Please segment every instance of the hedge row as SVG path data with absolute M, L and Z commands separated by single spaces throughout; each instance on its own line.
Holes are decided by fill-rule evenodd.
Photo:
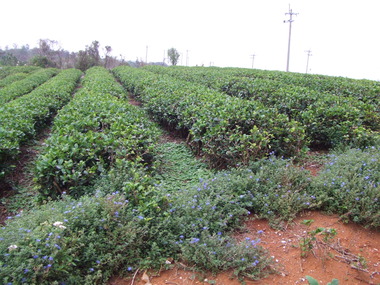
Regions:
M 42 84 L 52 77 L 56 75 L 59 71 L 58 69 L 48 68 L 50 69 L 43 69 L 34 73 L 30 75 L 24 79 L 13 83 L 7 86 L 0 90 L 0 105 L 8 102 L 18 97 L 28 93 L 38 86 Z
M 143 111 L 124 100 L 125 93 L 123 89 L 106 69 L 99 67 L 95 67 L 88 70 L 83 81 L 83 87 L 76 94 L 73 100 L 61 110 L 55 120 L 51 136 L 46 142 L 47 147 L 39 156 L 36 163 L 36 179 L 40 187 L 40 192 L 44 195 L 55 197 L 65 191 L 75 196 L 80 196 L 86 192 L 86 187 L 91 185 L 98 176 L 106 173 L 115 162 L 120 159 L 128 159 L 135 162 L 141 162 L 147 159 L 155 141 L 158 137 L 158 131 Z
M 19 73 L 31 73 L 41 69 L 40 67 L 34 66 L 0 66 L 0 79 L 2 79 L 12 74 Z
M 180 66 L 165 68 L 158 66 L 147 66 L 146 68 L 152 71 L 160 71 L 164 70 L 172 75 L 179 76 L 183 79 L 209 84 L 215 86 L 216 81 L 227 87 L 231 79 L 238 78 L 254 79 L 257 80 L 259 79 L 277 84 L 292 86 L 305 87 L 316 92 L 333 94 L 341 96 L 352 96 L 365 102 L 371 101 L 373 104 L 378 101 L 380 93 L 380 82 L 365 79 L 361 80 L 341 77 L 337 77 L 322 75 L 275 71 L 238 68 L 196 67 L 182 67 Z
M 78 70 L 74 69 L 69 69 L 62 72 L 30 93 L 5 104 L 0 107 L 0 163 L 3 168 L 16 158 L 19 152 L 20 144 L 24 142 L 30 137 L 35 136 L 37 127 L 42 125 L 51 118 L 54 113 L 69 101 L 79 79 L 82 73 Z M 0 170 L 0 172 L 4 174 L 4 170 Z
M 380 89 L 376 82 L 367 80 L 361 81 L 323 76 L 303 75 L 299 74 L 263 71 L 256 71 L 241 69 L 201 68 L 187 68 L 183 67 L 167 68 L 156 66 L 150 66 L 145 68 L 158 73 L 168 74 L 174 77 L 194 82 L 200 82 L 210 88 L 221 91 L 231 96 L 258 101 L 266 105 L 277 109 L 279 113 L 287 115 L 291 119 L 298 121 L 306 128 L 307 136 L 312 146 L 327 148 L 343 144 L 363 147 L 374 144 L 378 141 L 380 128 L 379 103 Z M 368 93 L 363 93 L 359 96 L 358 90 L 366 90 Z M 328 93 L 327 91 L 336 92 L 336 94 Z M 334 85 L 335 79 L 338 83 Z M 372 84 L 372 89 L 368 87 Z M 259 77 L 254 78 L 255 74 Z
M 209 161 L 216 166 L 221 166 L 227 164 L 246 163 L 252 159 L 263 157 L 273 151 L 280 155 L 291 156 L 297 155 L 304 147 L 306 143 L 304 129 L 297 121 L 289 120 L 287 116 L 279 113 L 276 109 L 265 107 L 261 102 L 243 100 L 239 98 L 229 96 L 210 89 L 202 85 L 175 79 L 169 76 L 155 74 L 149 71 L 127 67 L 117 67 L 113 71 L 127 90 L 138 96 L 155 119 L 177 129 L 183 129 L 189 132 L 188 141 L 196 152 L 205 154 Z
M 16 73 L 8 76 L 3 79 L 0 80 L 0 88 L 2 88 L 13 83 L 14 82 L 24 79 L 29 75 L 26 73 Z

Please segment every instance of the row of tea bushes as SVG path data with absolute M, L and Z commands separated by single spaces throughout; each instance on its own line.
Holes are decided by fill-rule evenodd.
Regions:
M 166 68 L 158 66 L 149 66 L 144 68 L 160 74 L 167 74 L 173 77 L 195 82 L 200 82 L 208 87 L 225 93 L 231 96 L 260 102 L 267 106 L 277 109 L 279 113 L 287 115 L 291 119 L 298 121 L 305 127 L 310 146 L 326 148 L 342 145 L 349 145 L 362 147 L 375 144 L 379 139 L 380 122 L 379 105 L 380 88 L 376 82 L 367 80 L 361 81 L 332 77 L 295 74 L 284 74 L 280 72 L 257 71 L 229 68 L 225 69 L 217 68 L 192 68 L 184 67 Z M 328 86 L 334 85 L 335 89 Z M 364 87 L 359 89 L 357 85 Z M 360 89 L 364 93 L 358 93 Z M 291 80 L 292 76 L 296 79 Z
M 144 162 L 158 137 L 158 129 L 148 119 L 145 113 L 137 107 L 131 105 L 124 99 L 126 95 L 123 89 L 106 68 L 94 67 L 87 70 L 83 82 L 83 86 L 75 95 L 72 101 L 61 110 L 55 119 L 52 134 L 46 141 L 47 148 L 39 155 L 36 164 L 36 179 L 40 187 L 40 192 L 44 195 L 55 197 L 65 192 L 77 197 L 83 195 L 96 178 L 107 172 L 117 160 L 126 159 L 136 162 Z
M 138 96 L 155 119 L 173 128 L 182 129 L 189 132 L 188 141 L 196 152 L 204 154 L 214 166 L 233 165 L 240 163 L 247 163 L 251 160 L 265 156 L 270 152 L 274 152 L 280 155 L 291 156 L 297 155 L 304 147 L 306 143 L 305 136 L 305 130 L 297 121 L 291 120 L 285 115 L 279 113 L 276 109 L 267 107 L 257 101 L 249 101 L 229 96 L 208 88 L 202 85 L 175 79 L 169 76 L 155 74 L 149 71 L 127 67 L 118 67 L 113 71 L 127 90 Z
M 13 83 L 14 82 L 24 79 L 29 75 L 26 73 L 16 73 L 8 76 L 3 79 L 0 80 L 0 88 L 2 88 Z
M 10 75 L 17 73 L 32 73 L 41 69 L 40 67 L 34 66 L 0 66 L 0 79 L 3 79 Z
M 42 69 L 28 76 L 24 79 L 19 81 L 14 82 L 11 84 L 5 87 L 0 90 L 0 104 L 4 104 L 18 97 L 26 94 L 30 92 L 34 89 L 48 80 L 52 77 L 59 73 L 58 69 L 49 68 L 47 69 Z
M 63 71 L 55 77 L 40 86 L 30 93 L 20 97 L 0 107 L 0 163 L 2 168 L 0 172 L 4 174 L 5 168 L 9 166 L 19 153 L 20 145 L 25 142 L 30 138 L 35 136 L 39 126 L 43 126 L 47 121 L 51 119 L 53 115 L 69 101 L 73 92 L 82 73 L 78 70 L 74 69 L 69 69 Z

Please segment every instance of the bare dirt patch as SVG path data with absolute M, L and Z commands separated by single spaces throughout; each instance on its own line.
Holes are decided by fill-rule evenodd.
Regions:
M 306 274 L 312 276 L 322 284 L 326 284 L 334 278 L 338 279 L 340 283 L 349 285 L 380 284 L 380 232 L 366 229 L 359 225 L 342 223 L 337 215 L 326 215 L 319 212 L 306 212 L 295 220 L 293 224 L 288 226 L 286 230 L 276 230 L 271 228 L 266 220 L 251 220 L 246 223 L 246 232 L 235 235 L 238 240 L 249 238 L 255 239 L 260 237 L 262 241 L 261 245 L 266 248 L 279 266 L 279 274 L 273 274 L 266 278 L 256 281 L 246 280 L 246 284 L 308 284 L 305 278 Z M 173 269 L 155 273 L 148 273 L 151 284 L 158 285 L 171 284 L 175 285 L 206 284 L 235 285 L 240 284 L 238 280 L 230 278 L 233 272 L 225 272 L 215 276 L 202 274 L 182 269 L 181 264 L 177 264 Z M 308 253 L 306 257 L 301 257 L 300 240 L 309 232 L 319 227 L 335 229 L 338 234 L 327 244 L 319 243 L 314 246 L 313 250 Z M 112 285 L 126 285 L 132 284 L 132 277 L 130 278 L 114 278 L 107 284 Z M 141 280 L 143 271 L 136 275 L 133 285 L 146 285 L 145 281 Z M 315 220 L 310 226 L 302 224 L 303 220 Z M 354 256 L 360 258 L 363 265 L 354 260 Z M 352 260 L 351 264 L 347 264 L 347 260 Z

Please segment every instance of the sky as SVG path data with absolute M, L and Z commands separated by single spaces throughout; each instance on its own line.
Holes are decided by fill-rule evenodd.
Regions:
M 27 45 L 36 48 L 39 39 L 57 40 L 63 49 L 71 51 L 83 50 L 95 40 L 99 41 L 102 53 L 106 45 L 112 46 L 112 55 L 133 61 L 137 59 L 150 62 L 162 62 L 168 49 L 174 47 L 180 54 L 179 65 L 196 66 L 194 65 L 253 68 L 285 71 L 287 66 L 288 41 L 289 37 L 289 6 L 294 14 L 291 32 L 291 42 L 289 71 L 294 72 L 331 75 L 362 79 L 380 80 L 380 0 L 224 0 L 109 0 L 105 1 L 71 0 L 60 1 L 54 0 L 3 0 L 2 6 L 0 48 Z M 308 57 L 308 49 L 312 53 Z

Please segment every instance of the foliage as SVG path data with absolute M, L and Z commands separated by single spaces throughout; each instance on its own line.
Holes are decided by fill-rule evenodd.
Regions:
M 13 54 L 9 52 L 1 52 L 0 55 L 0 65 L 12 66 L 16 66 L 19 62 L 16 56 Z
M 251 164 L 246 169 L 245 167 L 231 170 L 218 176 L 218 179 L 214 179 L 210 187 L 216 187 L 221 189 L 229 189 L 236 197 L 238 203 L 242 203 L 246 209 L 252 212 L 260 218 L 264 218 L 268 219 L 272 226 L 281 227 L 284 222 L 288 222 L 293 220 L 299 212 L 308 209 L 318 208 L 321 205 L 314 195 L 310 194 L 311 177 L 308 171 L 297 168 L 290 160 L 278 159 L 272 156 L 270 159 L 263 159 Z
M 16 158 L 19 152 L 20 145 L 29 139 L 34 137 L 39 128 L 45 125 L 58 110 L 69 101 L 81 74 L 80 70 L 70 69 L 62 72 L 55 77 L 40 86 L 30 93 L 5 104 L 0 107 L 0 172 L 4 172 Z
M 379 189 L 380 181 L 380 152 L 378 147 L 370 147 L 362 150 L 358 149 L 351 149 L 341 153 L 330 154 L 330 160 L 318 176 L 313 181 L 313 188 L 318 199 L 322 204 L 321 208 L 331 212 L 342 214 L 342 218 L 367 225 L 373 227 L 380 227 L 380 193 Z
M 331 228 L 325 228 L 319 227 L 314 230 L 307 232 L 306 234 L 302 236 L 300 241 L 301 257 L 306 257 L 311 250 L 315 247 L 317 239 L 317 235 L 322 237 L 323 242 L 327 243 L 328 242 L 335 237 L 337 233 L 335 229 Z
M 121 157 L 138 162 L 149 163 L 143 159 L 149 156 L 158 135 L 158 130 L 148 119 L 143 111 L 123 100 L 125 94 L 121 86 L 116 82 L 111 74 L 104 67 L 93 67 L 87 71 L 83 82 L 83 86 L 70 103 L 63 108 L 55 119 L 51 137 L 46 141 L 47 147 L 40 155 L 36 163 L 36 180 L 40 186 L 39 190 L 44 195 L 56 197 L 64 191 L 78 197 L 86 192 L 87 186 L 92 185 L 94 178 L 106 173 L 114 162 Z
M 31 66 L 1 66 L 0 69 L 0 78 L 1 80 L 10 75 L 17 73 L 25 73 L 29 74 L 39 70 L 41 69 L 39 67 Z
M 52 61 L 46 56 L 43 56 L 37 55 L 33 57 L 30 60 L 29 64 L 35 66 L 42 67 L 40 68 L 56 67 L 56 64 Z
M 173 143 L 169 142 L 156 145 L 154 150 L 155 164 L 155 178 L 160 181 L 160 186 L 171 191 L 179 190 L 185 187 L 198 184 L 200 178 L 206 179 L 212 177 L 213 171 L 208 169 L 206 164 L 198 159 L 195 159 L 190 150 L 182 143 Z
M 3 79 L 0 80 L 0 88 L 2 88 L 8 85 L 13 83 L 13 82 L 21 80 L 25 78 L 26 78 L 27 74 L 25 73 L 14 73 L 9 75 Z
M 78 59 L 76 64 L 76 68 L 81 69 L 79 70 L 85 71 L 90 68 L 95 66 L 99 66 L 100 64 L 99 46 L 99 42 L 94 40 L 90 46 L 86 46 L 86 48 L 83 52 L 83 50 L 79 51 L 78 55 Z
M 212 235 L 206 232 L 201 234 L 200 238 L 194 238 L 181 240 L 182 258 L 191 264 L 203 269 L 215 273 L 222 271 L 233 270 L 235 276 L 242 281 L 247 277 L 252 280 L 257 280 L 269 273 L 273 273 L 272 265 L 274 261 L 266 255 L 268 254 L 259 244 L 261 239 L 256 239 L 250 240 L 249 238 L 239 243 L 232 238 L 216 234 Z
M 312 277 L 310 276 L 306 276 L 307 281 L 308 279 L 309 285 L 319 285 L 318 281 Z M 326 284 L 328 285 L 339 285 L 339 283 L 338 279 L 334 279 L 330 282 Z
M 168 74 L 173 77 L 195 83 L 201 83 L 209 88 L 223 92 L 231 96 L 260 102 L 267 106 L 273 107 L 280 113 L 286 115 L 289 119 L 297 121 L 305 128 L 308 141 L 311 147 L 326 148 L 335 147 L 339 145 L 347 145 L 359 147 L 370 146 L 379 140 L 380 122 L 378 97 L 380 86 L 376 81 L 347 79 L 316 75 L 308 75 L 292 73 L 264 71 L 236 68 L 225 68 L 177 67 L 165 68 L 158 66 L 150 66 L 145 69 L 161 74 Z
M 241 163 L 247 164 L 250 160 L 261 158 L 273 150 L 279 155 L 293 156 L 303 151 L 306 143 L 304 128 L 297 122 L 289 119 L 274 109 L 266 107 L 259 102 L 243 100 L 225 95 L 207 88 L 204 86 L 175 79 L 164 75 L 156 75 L 150 72 L 126 67 L 119 67 L 113 70 L 127 90 L 133 93 L 143 101 L 146 108 L 156 120 L 170 127 L 187 131 L 189 132 L 188 141 L 195 153 L 204 155 L 214 167 L 219 167 Z
M 180 56 L 179 52 L 174 48 L 170 48 L 167 52 L 167 54 L 172 65 L 177 65 L 178 61 L 178 60 Z
M 129 270 L 137 264 L 140 259 L 140 251 L 144 246 L 145 229 L 131 212 L 125 210 L 128 204 L 123 195 L 115 195 L 83 197 L 77 201 L 65 196 L 62 201 L 49 203 L 33 211 L 20 214 L 9 220 L 8 225 L 0 230 L 0 251 L 4 254 L 0 254 L 0 279 L 2 284 L 20 284 L 24 283 L 31 284 L 103 284 L 115 272 L 121 272 Z
M 42 69 L 36 72 L 35 72 L 24 79 L 13 83 L 5 87 L 0 90 L 0 106 L 18 97 L 26 94 L 30 92 L 35 88 L 42 84 L 52 77 L 56 75 L 59 71 L 56 69 Z

